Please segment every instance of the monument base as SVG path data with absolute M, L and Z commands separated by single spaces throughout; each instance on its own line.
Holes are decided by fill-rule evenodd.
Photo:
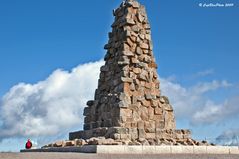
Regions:
M 145 132 L 144 129 L 133 128 L 113 127 L 108 128 L 104 127 L 105 128 L 97 128 L 95 129 L 82 131 L 72 132 L 69 135 L 69 139 L 72 140 L 78 139 L 82 139 L 86 140 L 92 138 L 99 138 L 103 137 L 106 139 L 112 139 L 116 141 L 136 141 L 140 142 L 145 140 L 149 140 L 152 141 L 148 143 L 151 145 L 157 145 L 157 140 L 159 140 L 164 139 L 169 141 L 169 144 L 176 144 L 177 141 L 182 141 L 182 140 L 186 141 L 187 139 L 191 139 L 191 134 L 190 130 L 175 130 L 169 129 L 171 130 L 159 129 L 152 129 Z M 97 145 L 101 145 L 102 144 L 98 143 Z M 105 145 L 104 142 L 102 145 Z

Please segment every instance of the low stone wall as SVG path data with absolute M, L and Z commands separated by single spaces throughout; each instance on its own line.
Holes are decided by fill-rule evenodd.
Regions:
M 154 132 L 149 132 L 141 131 L 142 129 L 133 128 L 115 127 L 108 128 L 104 127 L 105 128 L 98 128 L 90 130 L 81 131 L 75 132 L 71 132 L 69 135 L 69 139 L 72 140 L 78 139 L 82 139 L 86 140 L 92 138 L 98 138 L 102 137 L 108 139 L 112 139 L 118 142 L 131 141 L 137 141 L 139 142 L 145 140 L 150 141 L 152 141 L 148 143 L 151 145 L 159 145 L 163 144 L 161 142 L 156 141 L 162 139 L 166 140 L 164 141 L 169 140 L 169 144 L 165 143 L 164 144 L 169 145 L 173 144 L 173 143 L 177 144 L 186 145 L 192 145 L 197 144 L 192 141 L 189 139 L 191 139 L 191 134 L 190 130 L 173 130 L 157 129 L 156 128 Z M 97 145 L 112 145 L 110 144 L 94 144 Z M 191 141 L 190 143 L 189 140 Z
M 23 150 L 20 151 L 23 152 L 73 152 L 88 153 L 109 154 L 238 154 L 239 156 L 239 147 L 231 146 L 135 146 L 115 145 L 85 145 L 87 146 L 75 147 L 54 148 L 39 149 Z

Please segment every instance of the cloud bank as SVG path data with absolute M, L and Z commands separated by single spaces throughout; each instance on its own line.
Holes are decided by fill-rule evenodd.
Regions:
M 199 83 L 187 88 L 173 81 L 164 78 L 160 78 L 161 84 L 162 93 L 166 95 L 170 98 L 171 102 L 175 109 L 176 117 L 179 118 L 186 118 L 191 121 L 192 124 L 206 124 L 213 123 L 217 121 L 222 120 L 231 115 L 235 114 L 239 112 L 239 110 L 235 104 L 239 98 L 230 99 L 223 105 L 216 105 L 211 99 L 206 96 L 207 93 L 211 93 L 220 89 L 230 88 L 233 85 L 225 81 L 219 81 L 213 80 L 215 81 L 209 82 Z
M 97 86 L 97 80 L 99 76 L 99 69 L 102 64 L 103 66 L 103 61 L 99 61 L 80 65 L 69 72 L 59 69 L 55 70 L 46 80 L 33 84 L 20 83 L 12 87 L 9 92 L 5 94 L 1 100 L 0 117 L 2 124 L 0 124 L 0 137 L 1 139 L 13 137 L 29 137 L 52 136 L 57 134 L 60 132 L 65 132 L 75 126 L 76 128 L 81 129 L 82 123 L 82 111 L 87 100 L 93 99 L 94 91 Z
M 239 97 L 235 97 L 227 100 L 223 103 L 217 105 L 211 101 L 207 101 L 204 107 L 199 111 L 194 114 L 193 118 L 193 122 L 204 123 L 204 124 L 211 123 L 216 123 L 222 121 L 226 119 L 230 119 L 239 120 L 239 109 L 238 105 L 239 101 Z

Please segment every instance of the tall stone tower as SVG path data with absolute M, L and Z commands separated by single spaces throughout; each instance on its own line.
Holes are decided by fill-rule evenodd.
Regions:
M 153 53 L 153 47 L 151 37 L 151 30 L 146 12 L 145 7 L 141 5 L 135 0 L 126 0 L 121 4 L 119 8 L 113 11 L 115 17 L 115 21 L 112 25 L 112 32 L 109 33 L 109 41 L 104 47 L 107 51 L 105 58 L 105 65 L 101 67 L 100 77 L 98 83 L 98 87 L 95 92 L 95 99 L 87 102 L 87 106 L 84 110 L 84 131 L 74 132 L 70 133 L 70 140 L 79 138 L 88 139 L 92 137 L 100 137 L 102 136 L 116 140 L 124 140 L 141 141 L 150 139 L 173 138 L 190 138 L 190 131 L 186 130 L 175 130 L 176 128 L 174 113 L 167 97 L 161 95 L 160 90 L 160 84 L 156 69 L 157 67 Z

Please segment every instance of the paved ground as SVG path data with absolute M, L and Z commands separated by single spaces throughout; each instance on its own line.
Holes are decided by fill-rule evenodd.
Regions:
M 239 159 L 239 155 L 181 155 L 183 154 L 177 155 L 111 155 L 103 155 L 91 154 L 71 153 L 0 153 L 0 159 Z

